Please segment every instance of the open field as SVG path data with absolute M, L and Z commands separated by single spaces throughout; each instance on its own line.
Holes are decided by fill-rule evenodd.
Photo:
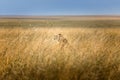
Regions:
M 81 27 L 85 28 L 83 27 L 90 28 L 109 28 L 113 27 L 115 28 L 120 26 L 120 16 L 115 16 L 117 17 L 111 16 L 113 17 L 107 16 L 87 16 L 89 17 L 83 16 L 63 16 L 65 17 L 61 16 L 56 16 L 52 17 L 54 16 L 48 17 L 27 17 L 23 16 L 21 17 L 0 17 L 0 27 L 5 27 L 3 28 L 8 27 L 6 28 L 10 27 L 8 28 L 13 27 L 22 27 L 26 28 L 35 27 L 69 27 L 67 28 L 72 27 Z
M 120 20 L 118 17 L 98 18 L 93 18 L 95 17 L 89 18 L 73 18 L 69 17 L 65 18 L 51 18 L 46 18 L 22 19 L 18 18 L 14 19 L 7 19 L 9 18 L 0 19 L 0 80 L 120 80 L 120 26 Z M 61 46 L 57 40 L 54 40 L 54 35 L 56 35 L 57 34 L 62 34 L 68 42 L 65 47 L 61 48 Z

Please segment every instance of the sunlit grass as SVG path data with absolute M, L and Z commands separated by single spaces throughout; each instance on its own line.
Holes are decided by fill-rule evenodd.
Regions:
M 0 80 L 119 80 L 120 70 L 120 30 L 119 28 L 115 29 L 103 28 L 55 28 L 43 28 L 35 27 L 24 29 L 26 28 L 15 27 L 17 28 L 1 28 L 0 31 Z M 69 44 L 69 46 L 62 49 L 60 47 L 53 39 L 54 34 L 59 34 L 59 33 L 63 34 L 66 39 L 68 40 Z

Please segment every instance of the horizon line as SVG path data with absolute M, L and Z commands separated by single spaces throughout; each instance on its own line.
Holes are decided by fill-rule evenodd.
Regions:
M 88 14 L 82 15 L 68 15 L 64 14 L 66 15 L 0 15 L 0 17 L 4 16 L 8 17 L 6 16 L 120 16 L 120 14 L 116 15 L 117 14 L 110 15 L 112 14 L 95 14 L 97 15 L 92 14 L 86 15 Z

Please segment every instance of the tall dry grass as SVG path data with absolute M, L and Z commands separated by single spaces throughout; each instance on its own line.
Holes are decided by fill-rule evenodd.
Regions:
M 17 28 L 1 28 L 0 31 L 0 80 L 120 80 L 120 30 L 119 28 L 115 29 L 101 28 L 53 28 L 23 28 L 19 28 L 15 27 Z M 68 40 L 69 44 L 68 46 L 63 49 L 60 48 L 59 44 L 55 43 L 57 42 L 52 39 L 54 35 L 59 33 L 63 34 L 66 39 Z

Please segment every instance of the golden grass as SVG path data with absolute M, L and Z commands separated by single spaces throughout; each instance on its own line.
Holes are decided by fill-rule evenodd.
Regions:
M 0 80 L 120 80 L 120 29 L 118 28 L 114 29 L 110 28 L 61 28 L 38 28 L 40 27 L 24 28 L 16 27 L 14 28 L 1 28 L 0 31 Z M 64 48 L 65 49 L 60 49 L 60 46 L 53 39 L 54 34 L 59 34 L 59 33 L 63 34 L 66 39 L 68 40 L 69 44 L 70 45 Z

